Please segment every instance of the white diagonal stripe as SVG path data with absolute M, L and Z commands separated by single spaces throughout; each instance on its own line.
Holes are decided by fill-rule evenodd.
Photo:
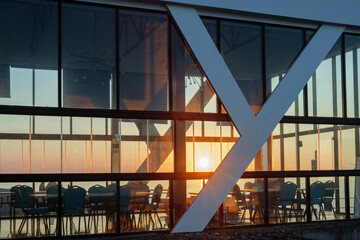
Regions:
M 255 116 L 253 112 L 231 73 L 203 24 L 195 9 L 179 6 L 167 5 L 170 12 L 176 21 L 176 23 L 181 30 L 190 47 L 213 87 L 216 93 L 221 100 L 239 132 L 242 134 L 254 119 Z
M 242 135 L 220 165 L 211 178 L 181 218 L 172 231 L 173 233 L 202 231 L 215 213 L 232 188 L 239 179 L 285 113 L 316 69 L 344 30 L 344 27 L 337 26 L 323 25 L 304 49 L 268 100 L 264 105 L 263 108 L 256 117 L 251 117 L 251 123 L 244 121 L 235 122 L 239 116 L 233 117 L 230 115 L 234 112 L 227 111 L 237 127 L 243 130 Z M 207 32 L 199 31 L 196 27 L 203 25 L 195 10 L 184 7 L 176 7 L 168 6 L 176 22 L 180 21 L 179 27 L 186 39 L 193 32 L 209 35 Z M 223 67 L 218 69 L 219 73 L 212 75 L 214 77 L 209 79 L 216 92 L 219 84 L 214 84 L 213 81 L 220 82 L 215 76 L 221 79 Z M 219 96 L 225 106 L 228 110 L 237 105 L 236 101 L 226 98 L 226 104 L 220 95 Z M 193 51 L 198 59 L 202 59 L 208 56 L 206 51 Z M 193 50 L 199 44 L 192 44 L 197 41 L 190 36 L 192 40 L 187 42 Z M 227 98 L 226 90 L 224 88 L 220 90 Z M 181 21 L 182 18 L 191 19 L 191 21 Z M 195 34 L 201 39 L 207 39 L 203 36 Z M 234 81 L 234 79 L 226 78 L 225 81 Z M 226 86 L 234 86 L 231 84 L 226 82 Z M 208 69 L 203 67 L 206 75 Z M 212 41 L 210 37 L 207 41 Z M 206 60 L 205 64 L 210 64 Z M 245 128 L 242 124 L 246 124 Z

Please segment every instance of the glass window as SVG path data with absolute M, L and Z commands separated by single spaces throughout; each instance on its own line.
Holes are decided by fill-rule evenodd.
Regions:
M 186 121 L 184 125 L 180 125 L 185 127 L 186 134 L 185 138 L 186 144 L 185 148 L 186 152 L 186 172 L 211 172 L 216 170 L 216 169 L 231 149 L 238 139 L 239 135 L 232 123 L 228 122 L 202 121 Z M 183 141 L 179 137 L 176 141 Z
M 39 106 L 58 107 L 58 82 L 57 77 L 58 41 L 57 4 L 47 1 L 19 1 L 15 0 L 9 1 L 0 1 L 0 41 L 0 104 L 5 105 Z
M 284 77 L 286 72 L 301 50 L 304 45 L 303 31 L 299 29 L 295 29 L 280 27 L 273 27 L 265 26 L 265 45 L 266 67 L 266 92 L 267 98 L 276 87 L 279 82 Z
M 210 36 L 214 42 L 217 47 L 218 42 L 217 41 L 217 33 L 218 35 L 217 26 L 217 20 L 211 19 L 202 19 L 203 23 L 205 26 Z
M 341 37 L 337 42 L 333 47 L 327 56 L 322 62 L 314 74 L 311 78 L 308 83 L 308 104 L 309 116 L 320 117 L 342 117 L 342 85 L 341 62 Z
M 360 36 L 345 35 L 345 56 L 346 78 L 346 91 L 347 97 L 346 95 L 347 105 L 347 117 L 354 117 L 359 118 L 359 104 L 360 103 L 359 94 L 360 89 L 359 85 L 360 53 Z
M 112 119 L 112 138 L 111 146 L 112 172 L 133 173 L 173 172 L 174 168 L 173 125 L 171 120 L 148 120 L 116 119 Z
M 93 108 L 110 109 L 115 108 L 114 100 L 115 98 L 114 90 L 115 82 L 115 10 L 111 9 L 71 4 L 63 4 L 62 15 L 63 20 L 62 25 L 62 44 L 63 91 L 62 106 L 72 108 Z
M 168 110 L 168 41 L 167 37 L 168 25 L 168 20 L 166 14 L 140 12 L 134 11 L 125 11 L 121 10 L 119 15 L 120 53 L 120 109 L 129 110 L 155 110 L 164 111 Z
M 263 102 L 262 58 L 262 43 L 261 26 L 255 25 L 245 24 L 227 21 L 221 21 L 221 52 L 229 68 L 251 107 L 255 113 L 259 110 Z
M 174 27 L 173 30 L 173 69 L 173 110 L 183 112 L 204 112 L 217 113 L 217 101 L 216 96 L 209 82 L 206 77 L 202 72 L 185 45 L 184 42 Z

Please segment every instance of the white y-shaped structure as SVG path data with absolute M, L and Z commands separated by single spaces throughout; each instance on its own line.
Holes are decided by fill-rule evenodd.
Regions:
M 168 8 L 175 21 L 213 87 L 223 104 L 241 136 L 189 208 L 181 218 L 172 231 L 173 233 L 202 231 L 206 226 L 228 194 L 272 132 L 312 75 L 345 29 L 344 27 L 335 25 L 323 24 L 297 58 L 278 86 L 264 104 L 256 116 L 253 113 L 244 96 L 212 40 L 195 9 L 190 7 L 167 4 Z

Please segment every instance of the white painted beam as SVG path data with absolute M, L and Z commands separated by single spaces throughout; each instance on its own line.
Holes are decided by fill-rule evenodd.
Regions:
M 266 0 L 161 0 L 165 3 L 174 3 L 186 5 L 190 7 L 201 7 L 212 8 L 220 10 L 229 10 L 254 14 L 263 14 L 271 16 L 291 18 L 292 19 L 297 19 L 345 25 L 360 26 L 359 10 L 360 8 L 360 1 L 356 0 L 270 0 L 272 1 Z
M 242 134 L 254 119 L 255 116 L 246 99 L 236 82 L 233 76 L 206 29 L 195 9 L 180 6 L 168 5 L 168 9 L 175 20 L 182 33 L 205 73 L 216 93 L 221 100 L 239 132 Z
M 202 231 L 206 226 L 232 188 L 244 172 L 262 146 L 292 103 L 335 43 L 344 30 L 344 27 L 338 26 L 322 25 L 315 35 L 298 57 L 278 86 L 259 112 L 256 117 L 251 116 L 251 122 L 250 124 L 237 116 L 233 119 L 233 111 L 227 111 L 233 120 L 235 125 L 244 130 L 241 137 L 236 143 L 215 172 L 214 174 L 181 218 L 172 231 L 173 233 L 186 232 L 195 232 Z M 210 45 L 200 40 L 213 41 L 209 38 L 205 37 L 208 33 L 201 30 L 203 27 L 202 23 L 195 10 L 187 7 L 173 6 L 168 6 L 170 11 L 185 37 L 197 58 L 202 60 L 200 64 L 204 63 L 210 66 L 215 66 L 203 59 L 210 57 L 206 51 L 195 51 L 200 43 L 206 46 Z M 218 73 L 214 74 L 214 70 L 203 66 L 205 73 L 215 78 L 208 78 L 217 92 L 219 87 L 222 94 L 220 98 L 227 109 L 231 109 L 238 104 L 238 95 L 234 95 L 230 94 L 230 100 L 226 94 L 227 89 L 220 85 L 217 78 L 227 74 L 228 68 L 223 67 L 215 68 Z M 221 82 L 227 86 L 233 86 L 230 82 L 235 80 L 228 77 Z M 191 32 L 196 33 L 198 40 L 192 38 Z M 226 101 L 222 99 L 225 93 Z M 242 126 L 244 123 L 246 127 Z

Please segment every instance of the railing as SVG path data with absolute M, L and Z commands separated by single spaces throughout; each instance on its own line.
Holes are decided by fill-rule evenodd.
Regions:
M 66 238 L 63 229 L 66 224 L 63 219 L 64 198 L 63 197 L 62 187 L 68 183 L 77 182 L 109 182 L 116 185 L 115 198 L 115 213 L 121 213 L 120 187 L 125 183 L 137 181 L 148 182 L 153 182 L 162 181 L 168 183 L 168 192 L 167 197 L 168 201 L 167 220 L 167 227 L 162 229 L 168 231 L 172 229 L 176 220 L 182 212 L 177 210 L 178 206 L 174 201 L 175 196 L 174 189 L 174 183 L 178 181 L 182 182 L 196 180 L 201 180 L 208 179 L 212 176 L 213 172 L 200 172 L 196 173 L 137 173 L 85 174 L 0 174 L 0 184 L 24 182 L 31 183 L 35 186 L 35 182 L 56 182 L 58 187 L 57 202 L 57 211 L 55 215 L 52 215 L 53 221 L 56 217 L 56 228 L 54 232 L 45 234 L 47 237 Z M 345 170 L 341 171 L 290 171 L 246 172 L 240 180 L 255 179 L 263 184 L 263 215 L 260 224 L 267 225 L 284 222 L 274 222 L 273 219 L 271 205 L 271 189 L 272 179 L 287 179 L 292 178 L 296 179 L 298 187 L 302 184 L 307 194 L 303 198 L 307 209 L 304 213 L 304 222 L 310 222 L 315 220 L 311 211 L 310 190 L 313 178 L 330 178 L 335 179 L 338 190 L 335 197 L 340 210 L 340 200 L 344 203 L 343 212 L 337 209 L 337 214 L 343 214 L 342 219 L 351 219 L 350 188 L 350 178 L 356 177 L 360 176 L 360 170 Z M 116 214 L 113 222 L 114 226 L 110 231 L 105 231 L 100 235 L 117 235 L 130 233 L 123 230 L 121 225 L 124 221 L 121 218 L 121 214 Z M 219 210 L 216 227 L 231 226 L 224 215 L 226 208 L 222 205 Z M 0 237 L 27 237 L 30 235 L 10 234 L 6 236 L 2 235 Z M 136 216 L 135 225 L 140 223 L 141 218 L 140 211 Z M 32 221 L 40 220 L 40 216 L 34 216 Z M 87 230 L 83 235 L 95 234 Z M 146 231 L 150 229 L 139 229 L 133 232 Z M 84 216 L 88 217 L 90 222 L 90 215 L 88 211 Z M 356 191 L 352 194 L 354 199 L 358 193 Z M 248 224 L 258 224 L 253 221 L 248 221 Z M 151 231 L 156 231 L 154 222 Z M 4 215 L 0 218 L 12 220 Z M 343 197 L 339 196 L 339 192 L 344 192 Z M 21 220 L 24 216 L 13 218 Z M 145 220 L 150 224 L 151 212 L 150 218 Z M 191 204 L 184 202 L 184 205 Z M 10 233 L 11 227 L 15 227 L 10 224 Z M 183 194 L 187 194 L 186 189 Z M 50 217 L 46 221 L 50 222 Z M 13 233 L 17 231 L 14 228 Z M 5 228 L 3 223 L 2 229 Z M 104 215 L 108 215 L 105 211 Z M 77 234 L 83 234 L 79 232 Z

